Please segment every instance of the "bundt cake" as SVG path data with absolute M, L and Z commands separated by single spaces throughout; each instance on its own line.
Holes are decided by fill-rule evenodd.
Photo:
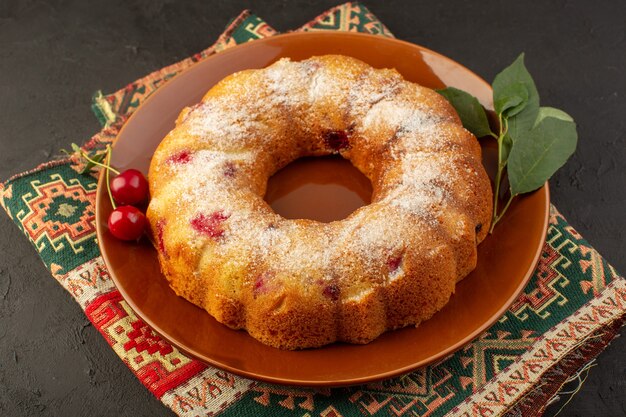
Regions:
M 329 54 L 295 62 L 284 58 L 263 69 L 245 70 L 228 76 L 212 88 L 198 105 L 183 109 L 174 128 L 164 139 L 152 157 L 149 174 L 151 199 L 147 213 L 163 273 L 176 293 L 208 311 L 216 320 L 234 329 L 243 329 L 263 343 L 286 350 L 317 347 L 337 341 L 366 344 L 388 330 L 421 323 L 447 304 L 457 282 L 476 266 L 477 246 L 486 236 L 492 210 L 492 190 L 481 162 L 481 149 L 475 137 L 462 127 L 459 117 L 445 99 L 432 90 L 407 81 L 394 69 L 376 69 L 356 59 Z M 269 176 L 298 157 L 340 154 L 371 180 L 373 191 L 371 204 L 361 207 L 343 220 L 326 223 L 305 219 L 288 220 L 275 213 L 263 199 Z

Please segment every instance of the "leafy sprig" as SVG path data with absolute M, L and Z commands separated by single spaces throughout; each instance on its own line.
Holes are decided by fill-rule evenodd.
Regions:
M 100 151 L 95 151 L 90 154 L 86 152 L 76 144 L 71 143 L 72 152 L 62 149 L 61 151 L 68 155 L 74 155 L 84 162 L 84 165 L 79 174 L 89 174 L 97 166 L 104 169 L 105 173 L 105 181 L 107 186 L 107 190 L 113 209 L 117 207 L 111 191 L 110 182 L 110 171 L 119 176 L 120 172 L 116 169 L 110 166 L 111 154 L 111 146 L 107 145 L 105 149 Z
M 455 108 L 464 126 L 477 137 L 491 136 L 497 140 L 498 148 L 498 163 L 496 172 L 492 220 L 489 232 L 493 232 L 494 227 L 502 218 L 516 196 L 533 191 L 541 187 L 567 160 L 575 150 L 577 142 L 576 126 L 571 116 L 561 110 L 550 107 L 540 107 L 538 91 L 532 78 L 524 64 L 524 54 L 521 54 L 512 64 L 497 75 L 492 83 L 494 108 L 498 121 L 497 133 L 492 132 L 485 110 L 474 96 L 453 87 L 438 90 Z M 508 198 L 503 208 L 498 208 L 505 169 L 507 170 L 509 186 Z
M 71 156 L 74 155 L 84 162 L 84 165 L 79 174 L 88 174 L 97 166 L 113 172 L 117 175 L 119 175 L 119 171 L 109 165 L 107 158 L 110 159 L 110 144 L 104 150 L 96 151 L 89 153 L 86 152 L 76 144 L 71 143 L 72 153 L 62 148 L 61 152 Z

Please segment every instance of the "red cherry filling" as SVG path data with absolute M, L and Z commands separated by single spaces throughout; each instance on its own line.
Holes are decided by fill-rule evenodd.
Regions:
M 399 256 L 394 256 L 388 259 L 387 261 L 387 265 L 388 267 L 390 272 L 392 272 L 396 271 L 399 267 L 402 261 L 403 257 L 402 255 L 397 255 Z
M 207 216 L 201 213 L 196 215 L 195 217 L 191 219 L 191 225 L 193 229 L 214 239 L 218 239 L 224 235 L 224 231 L 221 224 L 230 217 L 230 215 L 226 215 L 222 212 L 218 211 Z
M 157 230 L 157 242 L 159 250 L 163 255 L 167 257 L 167 254 L 163 238 L 164 234 L 164 230 L 166 222 L 164 219 L 162 219 L 158 221 L 156 226 Z
M 110 188 L 113 198 L 118 204 L 125 205 L 135 205 L 144 202 L 148 197 L 148 182 L 142 173 L 135 169 L 129 169 L 124 171 L 110 181 Z
M 260 294 L 266 294 L 269 290 L 268 280 L 274 276 L 274 273 L 270 271 L 265 271 L 256 277 L 254 282 L 253 291 L 254 297 Z
M 224 171 L 223 170 L 224 174 L 227 177 L 232 178 L 234 177 L 237 170 L 237 168 L 232 162 L 228 162 L 225 164 Z
M 192 158 L 192 156 L 191 152 L 187 150 L 183 150 L 171 156 L 165 160 L 169 163 L 176 164 L 185 164 L 190 162 Z
M 335 151 L 338 151 L 349 148 L 350 145 L 347 133 L 344 131 L 325 131 L 322 136 L 325 144 L 331 149 Z
M 139 239 L 143 234 L 146 223 L 145 215 L 135 207 L 131 206 L 120 206 L 111 212 L 108 219 L 108 227 L 113 236 L 121 240 L 125 240 L 129 241 Z
M 324 296 L 328 297 L 329 298 L 334 301 L 338 301 L 340 293 L 340 289 L 337 285 L 333 283 L 325 286 L 322 292 Z
M 255 280 L 254 286 L 253 289 L 254 293 L 258 294 L 259 293 L 265 288 L 265 281 L 262 275 L 259 275 Z

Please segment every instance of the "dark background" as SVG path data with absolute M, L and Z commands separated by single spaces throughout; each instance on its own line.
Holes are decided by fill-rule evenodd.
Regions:
M 620 164 L 626 159 L 626 39 L 626 5 L 620 1 L 399 1 L 365 2 L 398 38 L 423 45 L 455 59 L 490 81 L 522 51 L 526 51 L 526 63 L 537 84 L 543 104 L 564 109 L 578 122 L 579 142 L 577 153 L 551 181 L 552 200 L 565 216 L 619 271 L 626 271 L 624 253 L 626 175 Z M 332 1 L 219 1 L 113 0 L 93 2 L 78 0 L 0 0 L 0 179 L 34 167 L 75 142 L 83 142 L 100 129 L 89 107 L 93 91 L 111 92 L 152 71 L 206 48 L 216 39 L 228 21 L 247 6 L 280 31 L 298 27 L 336 3 Z M 173 415 L 139 383 L 83 315 L 79 307 L 46 270 L 29 243 L 6 216 L 0 214 L 0 416 L 110 416 L 166 416 Z M 559 416 L 626 416 L 626 338 L 617 338 L 600 357 L 580 391 Z M 545 414 L 551 416 L 557 412 L 563 400 Z

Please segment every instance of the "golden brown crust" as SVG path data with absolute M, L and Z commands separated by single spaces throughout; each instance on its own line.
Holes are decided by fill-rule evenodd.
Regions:
M 316 347 L 337 341 L 367 343 L 388 330 L 421 323 L 445 305 L 454 291 L 454 285 L 476 266 L 476 245 L 486 237 L 491 214 L 491 185 L 481 163 L 481 150 L 476 138 L 463 128 L 458 116 L 443 97 L 431 90 L 406 81 L 393 69 L 376 70 L 358 60 L 342 56 L 320 56 L 296 63 L 283 59 L 265 69 L 243 71 L 227 77 L 206 93 L 201 104 L 182 110 L 175 127 L 157 148 L 151 163 L 149 177 L 152 199 L 147 213 L 163 273 L 177 294 L 204 308 L 219 321 L 235 329 L 244 329 L 263 343 L 285 349 Z M 287 220 L 275 214 L 263 199 L 268 177 L 294 159 L 308 155 L 325 155 L 335 153 L 348 159 L 372 181 L 372 203 L 355 211 L 344 220 L 325 224 L 309 220 Z

